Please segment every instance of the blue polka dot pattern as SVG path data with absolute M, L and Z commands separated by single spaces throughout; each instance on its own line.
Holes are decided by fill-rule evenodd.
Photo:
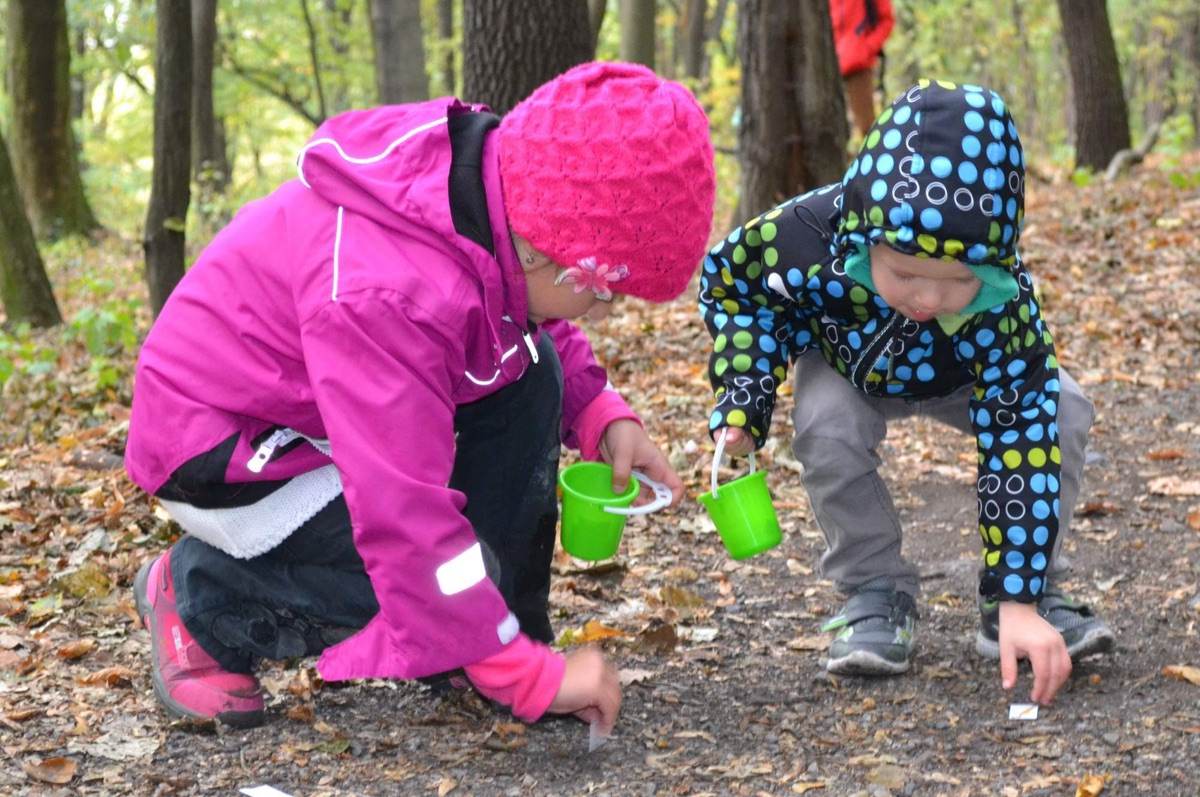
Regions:
M 840 182 L 797 196 L 749 220 L 712 249 L 701 270 L 700 311 L 714 342 L 708 370 L 718 403 L 709 420 L 710 431 L 730 426 L 746 429 L 760 447 L 768 435 L 778 386 L 784 383 L 791 360 L 815 349 L 831 367 L 866 394 L 904 398 L 934 397 L 973 383 L 969 414 L 977 438 L 979 531 L 983 544 L 983 591 L 1027 603 L 1039 599 L 1058 526 L 1060 466 L 1057 419 L 1059 386 L 1054 342 L 1041 316 L 1031 277 L 1017 254 L 1024 209 L 1024 160 L 1016 127 L 1000 97 L 984 87 L 922 81 L 897 98 L 880 116 Z M 898 314 L 877 294 L 846 274 L 847 257 L 859 246 L 886 245 L 906 254 L 1008 268 L 1020 287 L 1016 299 L 968 317 L 962 325 L 946 330 L 938 322 L 918 323 Z M 796 386 L 795 401 L 803 401 L 803 386 Z

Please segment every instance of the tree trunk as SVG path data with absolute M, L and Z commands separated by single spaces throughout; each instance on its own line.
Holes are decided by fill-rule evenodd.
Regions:
M 192 82 L 192 43 L 190 9 L 176 0 L 156 0 L 156 45 L 155 66 L 153 168 L 152 183 L 143 243 L 146 261 L 146 274 L 152 311 L 157 315 L 184 273 L 186 216 L 190 199 L 190 125 Z
M 1114 42 L 1105 2 L 1093 0 L 1057 0 L 1067 52 L 1075 105 L 1076 166 L 1102 172 L 1116 153 L 1131 146 L 1128 114 Z
M 22 205 L 7 147 L 0 136 L 0 297 L 9 325 L 24 322 L 39 327 L 53 326 L 61 323 L 61 318 L 44 265 L 37 248 L 34 234 Z
M 643 64 L 651 69 L 655 68 L 656 26 L 655 0 L 619 0 L 620 58 L 625 61 Z
M 454 10 L 455 4 L 454 0 L 438 0 L 438 29 L 442 56 L 440 60 L 443 84 L 445 94 L 457 95 L 457 73 L 455 62 Z
M 593 53 L 598 44 L 599 35 L 602 28 L 608 5 L 607 0 L 588 0 L 588 9 Z
M 317 118 L 322 122 L 328 117 L 328 106 L 322 76 L 322 72 L 319 55 L 319 47 L 317 31 L 317 26 L 314 22 L 307 0 L 300 0 L 300 6 L 307 34 L 308 52 L 318 104 Z
M 386 104 L 398 104 L 428 99 L 428 84 L 425 68 L 425 57 L 421 17 L 420 0 L 369 0 L 370 19 L 374 54 L 376 86 L 379 102 Z
M 345 66 L 350 57 L 350 49 L 346 37 L 352 23 L 353 6 L 354 0 L 324 0 L 324 10 L 330 22 L 322 27 L 326 30 L 328 43 L 333 56 L 333 65 L 329 70 L 331 78 L 328 88 L 329 112 L 335 114 L 347 110 L 350 106 Z
M 590 59 L 593 53 L 586 0 L 531 0 L 518 4 L 505 0 L 465 0 L 463 26 L 464 55 L 462 96 L 466 101 L 486 103 L 498 113 L 504 114 L 541 84 L 574 66 Z
M 738 48 L 743 70 L 742 118 L 739 130 L 739 154 L 742 167 L 740 218 L 749 217 L 805 190 L 838 180 L 843 173 L 848 132 L 845 106 L 829 14 L 828 0 L 795 3 L 791 0 L 742 0 L 738 7 Z
M 80 174 L 71 125 L 70 51 L 65 0 L 9 0 L 7 29 L 9 89 L 10 93 L 12 158 L 18 185 L 35 232 L 42 237 L 88 233 L 99 226 L 86 199 Z
M 1037 81 L 1033 79 L 1022 80 L 1023 88 L 1023 100 L 1025 107 L 1022 113 L 1014 115 L 1022 120 L 1022 130 L 1025 140 L 1034 140 L 1038 137 L 1039 127 Z M 1022 61 L 1032 68 L 1034 57 L 1030 47 L 1022 10 L 1023 0 L 1011 0 L 1010 8 Z
M 231 177 L 222 124 L 215 114 L 213 96 L 214 51 L 217 32 L 216 22 L 217 0 L 191 0 L 191 13 L 193 44 L 193 78 L 192 157 L 193 173 L 201 192 L 203 207 L 209 204 L 205 200 L 211 195 L 219 193 L 227 186 Z
M 686 0 L 683 17 L 680 21 L 681 33 L 681 64 L 684 75 L 697 81 L 707 74 L 705 54 L 707 0 Z

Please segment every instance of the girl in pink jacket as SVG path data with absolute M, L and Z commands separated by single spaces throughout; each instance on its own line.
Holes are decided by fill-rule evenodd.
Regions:
M 706 116 L 687 89 L 634 64 L 592 63 L 574 68 L 539 88 L 501 121 L 483 108 L 447 99 L 347 113 L 327 121 L 298 155 L 298 178 L 243 209 L 196 261 L 155 322 L 140 355 L 126 457 L 130 477 L 158 499 L 187 534 L 171 549 L 142 567 L 134 584 L 139 613 L 152 639 L 151 664 L 155 692 L 171 714 L 250 725 L 263 721 L 264 701 L 253 669 L 257 660 L 319 654 L 318 671 L 327 680 L 380 677 L 415 678 L 461 669 L 478 690 L 529 722 L 548 712 L 576 715 L 608 732 L 619 710 L 620 689 L 612 668 L 592 649 L 564 657 L 549 648 L 549 570 L 557 515 L 555 484 L 561 442 L 613 464 L 617 489 L 636 467 L 682 496 L 682 484 L 597 364 L 585 336 L 567 319 L 606 316 L 616 293 L 662 302 L 683 292 L 705 251 L 713 212 L 714 176 Z

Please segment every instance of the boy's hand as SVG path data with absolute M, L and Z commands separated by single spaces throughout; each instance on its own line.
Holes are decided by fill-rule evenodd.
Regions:
M 1030 698 L 1037 703 L 1048 706 L 1071 673 L 1072 663 L 1062 636 L 1055 628 L 1037 614 L 1036 605 L 1002 601 L 999 608 L 999 638 L 1002 685 L 1007 691 L 1015 686 L 1017 678 L 1017 662 L 1019 658 L 1028 658 L 1033 671 L 1034 683 Z
M 725 453 L 731 456 L 745 456 L 754 451 L 754 442 L 752 437 L 741 428 L 737 427 L 725 427 L 728 431 L 726 436 L 725 449 Z M 722 432 L 718 431 L 715 437 L 719 437 Z
M 613 467 L 613 491 L 619 494 L 627 489 L 632 469 L 636 468 L 650 478 L 667 486 L 672 492 L 671 506 L 677 505 L 685 493 L 682 481 L 671 467 L 666 458 L 638 423 L 629 419 L 617 419 L 606 427 L 598 448 L 602 459 Z
M 616 670 L 606 661 L 598 649 L 589 647 L 569 653 L 566 657 L 566 668 L 558 693 L 546 711 L 558 714 L 572 714 L 588 724 L 595 723 L 601 736 L 609 736 L 617 719 L 621 702 L 621 688 Z

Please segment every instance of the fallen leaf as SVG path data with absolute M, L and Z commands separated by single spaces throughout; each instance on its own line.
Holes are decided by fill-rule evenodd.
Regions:
M 791 788 L 792 792 L 799 794 L 804 794 L 810 791 L 825 789 L 826 783 L 822 781 L 816 781 L 814 782 L 798 782 L 793 784 Z
M 315 713 L 312 706 L 305 704 L 295 705 L 288 709 L 285 716 L 294 721 L 308 723 L 312 723 L 315 718 Z
M 826 635 L 814 635 L 812 636 L 800 636 L 788 642 L 785 646 L 791 650 L 810 651 L 824 651 L 830 646 L 830 638 Z
M 666 605 L 679 609 L 698 608 L 706 605 L 704 598 L 689 590 L 680 587 L 664 586 L 660 591 L 660 597 Z
M 619 682 L 622 686 L 626 686 L 648 680 L 657 674 L 655 671 L 636 669 L 621 669 L 618 673 Z
M 135 674 L 131 669 L 121 666 L 110 666 L 76 679 L 77 683 L 81 685 L 93 686 L 102 685 L 110 687 L 123 686 L 129 686 Z
M 455 789 L 458 784 L 454 779 L 447 777 L 443 777 L 438 785 L 437 790 L 438 797 L 444 797 Z
M 1075 516 L 1078 518 L 1094 516 L 1100 516 L 1113 514 L 1121 511 L 1121 507 L 1116 504 L 1110 502 L 1097 500 L 1086 502 L 1076 510 Z
M 22 768 L 28 776 L 38 781 L 58 785 L 63 785 L 68 783 L 74 778 L 78 764 L 72 759 L 64 757 L 54 757 L 36 763 L 24 762 Z
M 1163 667 L 1162 672 L 1164 676 L 1180 680 L 1186 681 L 1195 685 L 1200 686 L 1200 668 L 1192 666 L 1182 665 L 1172 665 Z
M 871 770 L 866 777 L 867 782 L 880 786 L 893 791 L 899 791 L 904 789 L 907 782 L 907 773 L 905 769 L 896 765 L 886 764 Z
M 57 649 L 56 654 L 59 658 L 69 661 L 77 660 L 85 656 L 96 648 L 97 644 L 94 639 L 80 639 L 63 645 Z
M 1147 459 L 1153 461 L 1165 461 L 1182 459 L 1187 455 L 1186 451 L 1176 448 L 1170 448 L 1168 449 L 1159 449 L 1150 451 L 1146 455 Z
M 663 655 L 673 652 L 677 646 L 679 638 L 674 626 L 656 619 L 638 633 L 637 637 L 636 646 L 639 650 L 648 650 Z
M 1187 522 L 1190 527 L 1196 531 L 1200 531 L 1200 508 L 1189 513 L 1187 517 Z
M 1084 776 L 1078 785 L 1075 793 L 1075 797 L 1096 797 L 1105 789 L 1105 779 L 1101 776 L 1088 774 Z
M 1185 480 L 1175 476 L 1163 476 L 1151 480 L 1148 484 L 1147 488 L 1150 493 L 1169 496 L 1200 496 L 1200 479 Z

